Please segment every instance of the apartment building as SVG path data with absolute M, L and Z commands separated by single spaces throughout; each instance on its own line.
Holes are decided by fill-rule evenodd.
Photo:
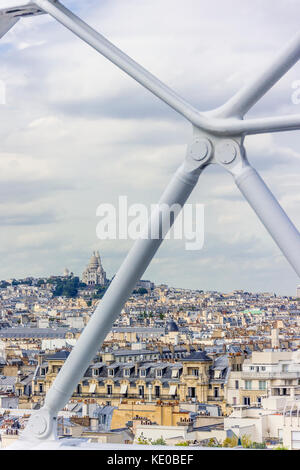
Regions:
M 288 396 L 292 397 L 300 395 L 300 351 L 293 351 L 270 349 L 259 352 L 253 351 L 251 358 L 245 360 L 242 367 L 241 379 L 242 385 L 239 390 L 240 394 L 239 399 L 241 404 L 246 405 L 260 404 L 263 397 L 268 395 L 275 396 Z

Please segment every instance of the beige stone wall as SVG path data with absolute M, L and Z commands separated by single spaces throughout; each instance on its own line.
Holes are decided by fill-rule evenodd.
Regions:
M 118 409 L 114 410 L 111 425 L 111 429 L 117 429 L 121 427 L 125 427 L 127 422 L 134 420 L 135 416 L 145 418 L 160 425 L 169 426 L 176 426 L 180 419 L 185 419 L 189 416 L 187 412 L 180 412 L 178 406 L 147 404 L 140 405 L 132 403 L 126 404 L 119 404 Z

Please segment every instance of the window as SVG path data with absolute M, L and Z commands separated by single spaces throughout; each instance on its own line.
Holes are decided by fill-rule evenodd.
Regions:
M 245 389 L 247 390 L 251 390 L 252 388 L 252 381 L 250 380 L 246 380 L 245 383 Z
M 42 393 L 43 391 L 43 384 L 39 384 L 39 393 Z
M 114 375 L 114 370 L 112 369 L 108 369 L 108 376 L 113 377 Z
M 100 415 L 99 418 L 100 424 L 104 425 L 105 423 L 106 425 L 106 415 Z
M 266 390 L 266 381 L 261 381 L 260 379 L 259 384 L 259 390 Z
M 144 386 L 139 386 L 139 396 L 140 398 L 144 398 Z
M 282 371 L 284 372 L 288 372 L 288 364 L 283 364 L 282 367 Z
M 107 394 L 110 395 L 112 394 L 112 385 L 107 385 Z
M 160 386 L 155 386 L 155 397 L 158 398 L 160 397 Z
M 141 369 L 140 371 L 140 375 L 141 377 L 145 377 L 146 375 L 146 369 Z
M 235 380 L 235 389 L 239 389 L 239 381 L 237 380 Z
M 243 404 L 249 406 L 250 404 L 250 397 L 243 397 Z
M 192 369 L 192 374 L 191 375 L 198 377 L 199 377 L 199 369 Z
M 124 369 L 124 375 L 125 377 L 129 377 L 130 375 L 130 369 Z
M 196 396 L 196 391 L 195 387 L 188 387 L 188 397 L 191 398 L 195 398 Z
M 93 374 L 94 376 L 98 376 L 99 374 L 99 369 L 93 369 Z
M 156 373 L 156 377 L 162 377 L 162 369 L 157 369 Z

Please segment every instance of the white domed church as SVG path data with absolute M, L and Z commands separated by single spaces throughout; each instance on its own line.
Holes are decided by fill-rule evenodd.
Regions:
M 100 256 L 98 250 L 97 252 L 93 252 L 89 264 L 82 274 L 82 281 L 86 284 L 91 286 L 94 285 L 106 285 L 107 283 L 106 273 L 103 268 L 102 265 Z

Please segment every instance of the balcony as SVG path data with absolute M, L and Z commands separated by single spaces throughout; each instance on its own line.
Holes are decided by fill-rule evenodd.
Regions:
M 142 396 L 138 394 L 122 394 L 114 393 L 110 394 L 88 393 L 75 393 L 71 396 L 78 398 L 102 398 L 107 400 L 116 399 L 125 399 L 143 400 L 148 401 L 149 399 L 149 395 L 148 393 L 143 396 Z M 178 401 L 179 399 L 179 395 L 166 395 L 154 396 L 154 394 L 152 394 L 151 399 L 152 401 L 159 400 L 167 400 L 169 401 L 174 400 Z
M 110 393 L 112 394 L 104 393 L 89 393 L 83 392 L 81 393 L 73 393 L 72 397 L 81 398 L 93 398 L 114 399 L 129 399 L 142 400 L 149 401 L 149 393 L 145 393 L 144 395 L 136 394 L 130 394 Z M 179 401 L 180 397 L 178 394 L 174 395 L 161 394 L 157 397 L 153 392 L 150 399 L 153 401 L 158 400 Z M 34 392 L 31 396 L 45 397 L 46 393 L 44 392 Z
M 251 371 L 253 372 L 248 371 L 250 372 L 242 372 L 241 378 L 246 380 L 248 379 L 252 380 L 267 379 L 300 379 L 300 372 L 259 372 Z

